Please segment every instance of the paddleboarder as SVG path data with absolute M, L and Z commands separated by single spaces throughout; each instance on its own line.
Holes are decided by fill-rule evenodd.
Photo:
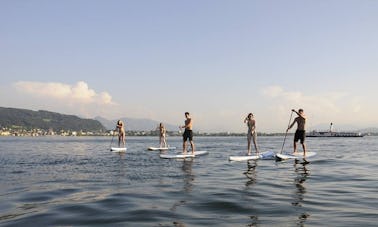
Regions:
M 184 128 L 183 139 L 183 154 L 186 154 L 187 151 L 186 146 L 187 148 L 186 144 L 187 140 L 189 140 L 191 147 L 193 156 L 194 154 L 195 148 L 193 140 L 193 136 L 192 127 L 193 121 L 191 117 L 190 116 L 189 112 L 185 112 L 185 116 L 186 120 L 185 119 L 185 124 L 184 126 L 180 126 L 180 130 L 182 128 Z
M 166 138 L 166 129 L 163 123 L 160 123 L 158 127 L 157 126 L 157 130 L 159 130 L 159 137 L 160 145 L 161 149 L 163 146 L 164 148 L 167 147 Z
M 248 128 L 247 136 L 247 140 L 248 146 L 247 144 L 248 151 L 248 155 L 251 155 L 251 140 L 253 140 L 254 146 L 257 154 L 259 153 L 257 145 L 257 139 L 256 126 L 256 122 L 252 113 L 249 113 L 245 119 L 244 118 L 244 123 L 246 123 Z
M 118 145 L 120 148 L 121 141 L 122 143 L 124 148 L 125 146 L 125 134 L 124 123 L 120 120 L 117 121 L 116 129 L 114 130 L 118 131 Z
M 288 128 L 286 132 L 287 132 L 293 127 L 296 122 L 297 124 L 297 129 L 294 136 L 294 144 L 293 142 L 294 152 L 292 153 L 296 153 L 297 151 L 297 143 L 299 140 L 302 145 L 303 150 L 303 154 L 304 156 L 306 155 L 306 151 L 305 138 L 306 137 L 305 132 L 306 116 L 303 109 L 300 109 L 297 111 L 293 109 L 292 108 L 292 112 L 294 112 L 299 116 L 295 118 L 293 122 Z

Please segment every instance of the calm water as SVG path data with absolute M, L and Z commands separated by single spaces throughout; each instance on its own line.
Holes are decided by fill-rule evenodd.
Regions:
M 147 147 L 157 145 L 158 138 L 135 137 L 127 138 L 128 153 L 120 155 L 108 151 L 111 139 L 106 137 L 52 137 L 30 138 L 0 137 L 0 226 L 7 226 L 378 226 L 378 167 L 377 163 L 378 145 L 378 137 L 349 138 L 307 138 L 308 149 L 319 153 L 307 164 L 293 161 L 279 162 L 272 160 L 262 160 L 247 162 L 229 162 L 227 156 L 241 154 L 245 149 L 247 139 L 239 137 L 195 137 L 198 150 L 209 150 L 209 155 L 198 157 L 193 160 L 174 160 L 160 159 L 156 151 L 146 151 Z M 270 150 L 279 151 L 282 145 L 283 137 L 259 137 L 258 141 L 262 151 Z M 168 138 L 169 145 L 181 147 L 181 138 Z M 288 138 L 285 148 L 290 152 L 292 138 Z

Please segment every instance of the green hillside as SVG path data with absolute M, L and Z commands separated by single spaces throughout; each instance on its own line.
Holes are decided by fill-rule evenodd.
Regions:
M 78 131 L 104 131 L 106 130 L 102 124 L 99 121 L 91 119 L 83 119 L 73 115 L 66 115 L 42 110 L 36 111 L 14 108 L 8 108 L 0 107 L 0 127 L 13 128 L 36 129 L 36 128 L 41 129 L 47 130 L 52 129 L 55 131 L 65 130 Z

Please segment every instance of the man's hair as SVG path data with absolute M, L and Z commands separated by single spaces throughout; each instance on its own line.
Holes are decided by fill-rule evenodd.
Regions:
M 185 112 L 185 115 L 189 115 L 189 112 Z
M 298 112 L 303 112 L 303 109 L 299 109 Z

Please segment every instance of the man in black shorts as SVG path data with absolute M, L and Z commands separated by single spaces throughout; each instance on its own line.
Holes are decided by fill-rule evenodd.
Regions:
M 300 139 L 300 143 L 302 144 L 304 156 L 305 156 L 306 152 L 305 140 L 306 134 L 305 136 L 305 131 L 306 117 L 304 113 L 303 109 L 299 109 L 298 112 L 293 109 L 291 110 L 296 113 L 299 116 L 295 118 L 292 124 L 288 127 L 287 131 L 291 129 L 294 125 L 296 122 L 297 124 L 297 129 L 295 133 L 294 140 L 294 153 L 298 152 L 297 151 L 297 143 Z
M 192 154 L 194 154 L 194 145 L 193 140 L 192 123 L 193 122 L 192 120 L 189 113 L 187 112 L 185 112 L 185 116 L 186 120 L 185 119 L 185 124 L 184 126 L 180 126 L 180 128 L 184 128 L 185 129 L 183 135 L 183 152 L 185 155 L 187 151 L 186 146 L 186 142 L 189 138 L 189 141 L 191 145 L 192 150 Z

